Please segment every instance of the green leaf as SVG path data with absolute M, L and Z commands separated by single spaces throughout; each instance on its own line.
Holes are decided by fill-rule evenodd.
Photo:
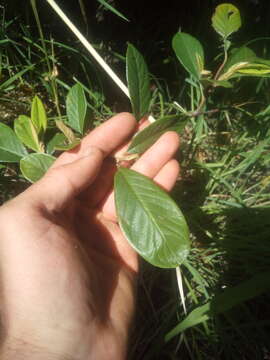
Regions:
M 14 129 L 16 134 L 22 143 L 29 148 L 37 152 L 42 152 L 42 149 L 43 150 L 38 138 L 37 132 L 30 118 L 24 115 L 21 115 L 15 120 L 14 125 Z
M 15 86 L 15 82 L 20 78 L 23 76 L 22 75 L 29 71 L 33 69 L 35 65 L 30 65 L 21 71 L 11 77 L 9 77 L 6 81 L 1 83 L 0 86 L 0 91 L 6 91 L 11 87 L 9 86 L 13 85 Z
M 127 80 L 132 107 L 134 115 L 137 121 L 138 121 L 144 116 L 148 113 L 151 99 L 150 84 L 148 69 L 143 57 L 140 53 L 132 44 L 128 44 L 128 47 L 126 57 L 126 72 Z
M 270 60 L 264 59 L 259 57 L 255 57 L 257 58 L 252 62 L 260 63 L 258 64 L 263 64 L 269 66 L 270 66 Z
M 36 129 L 38 134 L 41 132 L 43 133 L 46 131 L 47 125 L 47 117 L 46 112 L 44 106 L 42 102 L 38 96 L 35 96 L 32 102 L 31 113 L 31 120 Z
M 238 62 L 240 63 L 236 63 L 229 68 L 228 68 L 226 72 L 223 73 L 219 76 L 218 81 L 226 81 L 236 76 L 237 72 L 242 69 L 245 68 L 249 67 L 249 63 L 247 62 Z
M 104 0 L 98 0 L 102 5 L 110 11 L 112 12 L 126 21 L 130 22 L 129 21 L 122 13 L 121 13 L 117 10 Z
M 220 80 L 220 81 L 218 80 L 206 79 L 202 82 L 205 83 L 209 83 L 213 85 L 215 87 L 231 88 L 233 87 L 232 83 L 228 82 L 230 81 L 224 80 Z
M 201 78 L 201 74 L 204 68 L 204 53 L 203 48 L 201 44 L 197 39 L 186 33 L 182 32 L 178 32 L 173 38 L 172 43 L 173 48 L 178 59 L 185 69 L 193 76 L 198 80 Z
M 166 192 L 157 185 L 149 178 L 132 170 L 125 168 L 119 168 L 115 176 L 115 200 L 117 213 L 120 226 L 129 242 L 142 257 L 153 265 L 163 268 L 175 268 L 185 260 L 188 254 L 190 246 L 188 226 L 183 215 L 175 203 Z
M 68 139 L 66 137 L 63 133 L 56 133 L 50 141 L 48 142 L 47 147 L 47 152 L 48 154 L 52 154 L 57 150 L 61 150 L 65 151 L 70 150 L 77 146 L 80 142 L 80 139 L 75 139 L 72 143 L 68 143 Z
M 212 316 L 222 313 L 243 302 L 259 295 L 269 290 L 270 288 L 270 284 L 269 279 L 270 275 L 270 271 L 266 272 L 260 273 L 248 280 L 243 282 L 236 286 L 227 289 L 221 294 L 217 295 L 209 302 L 193 310 L 188 316 L 166 335 L 165 341 L 168 341 L 182 332 L 191 327 L 201 323 L 208 320 Z
M 21 158 L 25 156 L 27 152 L 23 145 L 19 140 L 13 130 L 8 126 L 4 124 L 0 123 L 0 162 L 19 162 Z
M 74 142 L 76 138 L 76 137 L 71 128 L 66 125 L 62 120 L 59 120 L 55 119 L 55 123 L 57 128 L 62 132 L 68 141 L 70 143 Z
M 183 120 L 183 116 L 175 115 L 167 116 L 157 120 L 153 123 L 137 134 L 133 139 L 127 151 L 130 153 L 135 153 L 140 154 L 147 150 L 151 146 L 159 139 L 161 135 L 167 131 L 176 131 L 177 133 L 181 133 L 185 126 L 187 121 Z
M 237 73 L 241 75 L 242 74 L 250 76 L 259 76 L 257 77 L 269 76 L 270 74 L 270 66 L 262 64 L 252 64 L 252 63 L 247 66 L 238 70 Z
M 215 10 L 215 12 L 212 18 L 212 25 L 217 33 L 220 35 L 225 39 L 234 32 L 236 32 L 241 26 L 241 19 L 239 10 L 233 5 L 231 4 L 222 4 L 218 6 L 217 6 Z
M 72 143 L 66 144 L 59 144 L 55 146 L 55 148 L 56 150 L 67 151 L 72 149 L 76 147 L 76 146 L 80 144 L 81 140 L 79 139 L 75 139 Z
M 83 135 L 85 129 L 85 125 L 87 110 L 87 104 L 84 91 L 82 86 L 78 83 L 71 88 L 67 96 L 66 104 L 66 108 L 68 120 L 68 124 L 69 124 L 71 128 Z
M 56 158 L 50 155 L 42 153 L 34 153 L 27 156 L 26 156 L 20 160 L 20 169 L 24 177 L 31 182 L 35 182 L 39 180 L 46 172 L 54 162 Z
M 67 140 L 66 136 L 62 133 L 56 133 L 47 144 L 47 145 L 46 149 L 48 154 L 53 154 L 55 152 L 57 145 L 60 145 L 65 144 L 66 140 Z
M 242 47 L 233 49 L 231 52 L 229 57 L 224 68 L 223 73 L 225 73 L 229 68 L 238 63 L 247 62 L 254 62 L 257 57 L 254 51 L 251 49 L 245 46 Z
M 268 65 L 256 63 L 241 62 L 243 63 L 237 63 L 232 66 L 228 69 L 226 73 L 222 74 L 219 78 L 219 80 L 227 80 L 231 78 L 246 76 L 265 77 L 269 77 L 270 75 L 270 66 Z
M 242 47 L 238 48 L 237 48 L 232 51 L 226 64 L 224 68 L 221 76 L 222 76 L 232 68 L 238 64 L 246 64 L 243 69 L 248 68 L 252 68 L 256 70 L 260 69 L 261 70 L 266 70 L 264 71 L 250 71 L 250 69 L 246 72 L 248 73 L 254 76 L 262 76 L 266 74 L 268 74 L 268 69 L 270 69 L 270 61 L 256 56 L 255 52 L 251 49 L 245 46 Z M 238 75 L 239 74 L 243 72 L 241 71 L 237 71 Z M 245 72 L 246 71 L 243 71 L 244 74 Z

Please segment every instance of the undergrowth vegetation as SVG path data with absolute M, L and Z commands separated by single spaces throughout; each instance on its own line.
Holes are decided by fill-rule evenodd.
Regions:
M 200 42 L 191 34 L 179 32 L 173 37 L 172 48 L 175 52 L 168 61 L 172 64 L 177 85 L 172 85 L 152 74 L 146 74 L 143 83 L 149 82 L 151 89 L 143 98 L 144 103 L 138 103 L 135 95 L 131 96 L 132 110 L 138 118 L 149 113 L 158 121 L 166 119 L 172 122 L 161 129 L 152 124 L 151 137 L 173 128 L 181 133 L 181 147 L 177 156 L 181 165 L 181 174 L 172 195 L 184 214 L 190 232 L 191 250 L 179 269 L 177 278 L 171 269 L 158 269 L 143 261 L 138 294 L 138 308 L 131 340 L 129 359 L 270 359 L 269 335 L 270 329 L 269 289 L 270 285 L 270 112 L 269 81 L 270 67 L 269 40 L 246 38 L 234 42 L 234 33 L 242 26 L 239 10 L 230 3 L 217 8 L 212 20 L 213 31 L 217 32 L 215 45 Z M 27 180 L 36 181 L 62 150 L 75 146 L 83 134 L 115 113 L 115 109 L 107 100 L 103 92 L 104 80 L 101 69 L 74 39 L 65 43 L 54 38 L 54 34 L 44 30 L 36 2 L 31 0 L 31 17 L 37 25 L 31 26 L 22 18 L 9 18 L 5 12 L 5 7 L 1 7 L 0 45 L 0 156 L 0 203 L 8 200 L 29 185 Z M 126 62 L 134 66 L 133 59 L 148 72 L 142 56 L 134 46 L 129 43 L 127 55 L 112 50 L 101 43 L 93 45 L 112 66 L 116 64 L 124 71 Z M 116 3 L 101 0 L 97 15 L 101 16 L 105 10 L 110 11 L 122 21 L 128 20 Z M 143 153 L 146 137 L 135 138 L 131 153 Z M 29 158 L 38 157 L 50 159 L 48 163 L 38 159 L 38 176 L 27 166 Z M 14 128 L 16 150 L 7 154 L 6 138 Z M 77 1 L 82 15 L 81 23 L 89 27 L 83 1 Z M 213 60 L 208 58 L 207 45 L 216 56 Z M 202 20 L 211 25 L 211 18 Z M 127 81 L 132 94 L 129 75 Z M 162 63 L 165 59 L 155 59 Z

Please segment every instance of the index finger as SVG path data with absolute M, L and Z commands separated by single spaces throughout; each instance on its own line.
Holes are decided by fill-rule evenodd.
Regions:
M 132 134 L 135 130 L 137 124 L 135 119 L 132 114 L 128 113 L 121 113 L 112 117 L 112 118 L 96 128 L 83 138 L 82 142 L 77 146 L 73 149 L 65 152 L 57 159 L 53 165 L 55 167 L 63 165 L 71 162 L 77 159 L 80 155 L 84 153 L 88 147 L 93 146 L 99 148 L 104 154 L 105 157 L 116 149 L 128 139 Z

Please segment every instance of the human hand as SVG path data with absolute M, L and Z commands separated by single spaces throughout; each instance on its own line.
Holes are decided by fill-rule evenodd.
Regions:
M 0 242 L 0 277 L 1 285 L 0 300 L 2 324 L 2 340 L 1 359 L 29 359 L 100 360 L 105 359 L 120 360 L 126 357 L 129 330 L 135 307 L 136 275 L 138 271 L 138 257 L 124 237 L 117 223 L 112 191 L 115 163 L 109 155 L 116 151 L 123 152 L 125 147 L 120 148 L 138 128 L 132 115 L 123 113 L 116 116 L 91 132 L 76 149 L 63 153 L 43 178 L 17 197 L 5 204 L 0 210 L 1 237 Z M 170 190 L 173 186 L 178 175 L 178 163 L 172 158 L 179 145 L 177 133 L 165 133 L 131 168 L 152 178 L 164 188 Z

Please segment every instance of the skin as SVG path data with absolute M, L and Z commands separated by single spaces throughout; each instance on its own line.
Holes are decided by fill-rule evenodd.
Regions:
M 77 360 L 104 359 L 121 360 L 126 358 L 130 325 L 134 314 L 136 297 L 136 279 L 139 268 L 138 256 L 127 242 L 118 225 L 114 207 L 113 178 L 116 168 L 111 154 L 119 156 L 126 150 L 127 142 L 139 127 L 130 113 L 121 113 L 94 130 L 84 138 L 80 146 L 73 150 L 62 154 L 44 177 L 21 194 L 0 208 L 1 239 L 0 244 L 0 302 L 2 330 L 0 357 L 4 360 L 52 359 Z M 132 168 L 152 178 L 166 190 L 170 190 L 176 181 L 179 170 L 178 163 L 172 158 L 180 145 L 177 133 L 167 132 L 144 155 L 133 164 Z

